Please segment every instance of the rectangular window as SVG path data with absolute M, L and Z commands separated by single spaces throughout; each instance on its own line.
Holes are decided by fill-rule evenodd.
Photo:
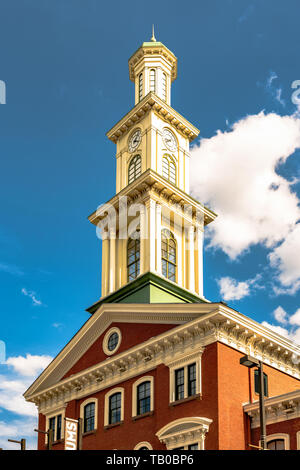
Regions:
M 194 443 L 196 444 L 192 444 L 188 445 L 188 450 L 197 450 L 199 449 L 198 444 L 199 443 Z
M 61 414 L 50 418 L 49 421 L 49 429 L 52 430 L 53 430 L 53 439 L 54 441 L 59 440 L 62 438 L 62 416 Z
M 259 373 L 258 369 L 255 369 L 254 374 L 254 379 L 255 393 L 259 394 L 260 392 L 260 388 Z M 263 373 L 264 391 L 264 396 L 268 397 L 268 378 L 267 374 Z
M 184 398 L 184 368 L 180 368 L 182 369 L 177 369 L 175 372 L 175 400 L 179 400 Z
M 196 363 L 194 363 L 188 366 L 188 396 L 192 396 L 196 394 Z
M 60 440 L 61 438 L 61 433 L 62 419 L 62 415 L 58 415 L 57 417 L 56 430 L 56 440 Z

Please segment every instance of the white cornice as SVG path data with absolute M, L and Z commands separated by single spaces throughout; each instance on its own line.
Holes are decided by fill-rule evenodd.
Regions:
M 153 197 L 159 203 L 163 203 L 174 209 L 178 214 L 179 206 L 181 215 L 184 215 L 185 205 L 192 207 L 191 221 L 194 220 L 195 224 L 206 225 L 214 221 L 217 216 L 214 212 L 209 209 L 154 171 L 149 168 L 132 183 L 124 188 L 106 203 L 118 210 L 120 198 L 126 196 L 128 205 L 132 203 L 141 202 L 148 197 Z M 105 205 L 103 209 L 99 208 L 88 217 L 89 221 L 96 226 L 102 218 L 106 216 Z M 203 221 L 196 221 L 200 214 L 202 213 Z M 188 214 L 185 214 L 185 218 L 188 218 Z
M 203 347 L 217 341 L 224 343 L 237 350 L 255 357 L 277 369 L 296 378 L 300 377 L 300 365 L 293 360 L 293 355 L 300 355 L 300 348 L 265 327 L 222 304 L 103 304 L 94 314 L 28 390 L 24 395 L 26 399 L 39 405 L 40 410 L 46 410 L 61 403 L 86 396 L 145 372 L 162 363 L 169 363 L 176 360 L 183 352 L 188 353 L 199 349 L 200 356 Z M 72 366 L 111 323 L 116 321 L 150 323 L 173 323 L 177 320 L 180 325 L 121 353 L 65 379 L 60 380 Z
M 140 102 L 108 131 L 106 135 L 112 141 L 116 143 L 121 136 L 126 133 L 142 119 L 148 112 L 152 110 L 162 118 L 166 122 L 175 128 L 178 132 L 191 141 L 197 137 L 200 131 L 170 106 L 163 101 L 153 92 L 149 92 Z
M 267 424 L 271 424 L 297 418 L 300 418 L 300 389 L 295 391 L 273 397 L 267 398 L 265 400 L 265 406 L 266 420 Z M 259 427 L 260 425 L 259 402 L 257 401 L 250 404 L 243 405 L 244 412 L 248 414 L 251 418 L 251 427 L 254 428 Z

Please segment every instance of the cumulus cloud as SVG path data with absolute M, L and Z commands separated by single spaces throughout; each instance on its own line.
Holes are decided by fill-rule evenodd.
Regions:
M 13 367 L 14 371 L 24 376 L 29 377 L 34 377 L 40 372 L 49 364 L 53 357 L 46 355 L 35 355 L 27 354 L 25 358 L 24 356 L 11 357 L 7 359 L 6 364 Z
M 270 329 L 278 334 L 279 334 L 282 336 L 289 338 L 289 332 L 287 329 L 277 325 L 271 324 L 263 320 L 262 325 Z
M 278 323 L 286 324 L 287 322 L 287 316 L 288 316 L 286 311 L 280 306 L 279 306 L 274 310 L 273 315 L 274 317 Z
M 22 287 L 21 291 L 23 295 L 27 296 L 31 299 L 34 306 L 41 306 L 42 304 L 42 302 L 36 298 L 36 293 L 32 291 L 28 291 L 27 289 L 23 288 Z
M 275 292 L 279 294 L 283 293 L 294 294 L 300 288 L 300 258 L 298 255 L 300 252 L 300 223 L 297 223 L 287 235 L 284 241 L 273 250 L 269 255 L 270 264 L 278 271 L 278 279 L 282 287 L 275 287 Z
M 294 342 L 298 345 L 300 345 L 300 308 L 294 314 L 290 315 L 280 306 L 279 306 L 274 310 L 272 315 L 277 322 L 285 325 L 285 327 L 264 321 L 261 324 L 281 335 Z
M 21 356 L 8 358 L 5 364 L 1 365 L 0 384 L 0 412 L 4 410 L 10 413 L 0 421 L 0 447 L 13 449 L 17 446 L 7 443 L 7 438 L 19 438 L 23 437 L 27 439 L 27 448 L 36 448 L 36 436 L 33 430 L 36 426 L 37 422 L 37 410 L 34 404 L 25 401 L 23 394 L 31 384 L 39 373 L 47 366 L 52 359 L 52 357 L 44 355 L 39 356 L 35 355 L 27 354 L 26 357 Z
M 300 218 L 299 200 L 293 189 L 294 180 L 289 181 L 277 173 L 278 165 L 283 164 L 300 146 L 300 120 L 295 116 L 281 116 L 274 113 L 267 114 L 263 112 L 244 118 L 233 124 L 231 130 L 223 132 L 219 131 L 211 138 L 204 139 L 191 150 L 191 192 L 193 196 L 213 209 L 219 216 L 208 228 L 209 241 L 208 248 L 221 249 L 233 260 L 254 246 L 259 244 L 271 250 L 270 263 L 278 272 L 279 284 L 285 289 L 300 288 L 300 258 L 293 255 L 299 251 L 299 233 L 300 227 L 297 223 Z M 240 286 L 245 292 L 246 287 Z
M 219 284 L 220 293 L 225 301 L 230 300 L 239 300 L 249 295 L 252 288 L 261 288 L 258 282 L 261 277 L 259 274 L 255 278 L 240 282 L 228 276 L 221 278 L 217 280 L 218 286 Z

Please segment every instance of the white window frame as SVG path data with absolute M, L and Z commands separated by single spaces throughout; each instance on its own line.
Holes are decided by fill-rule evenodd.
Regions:
M 133 383 L 132 388 L 132 417 L 144 416 L 142 415 L 137 415 L 137 394 L 138 386 L 145 382 L 149 381 L 150 383 L 150 412 L 154 411 L 154 377 L 152 376 L 143 376 Z
M 140 450 L 141 447 L 147 447 L 149 451 L 150 450 L 153 450 L 153 448 L 150 443 L 146 441 L 141 441 L 143 442 L 139 442 L 134 448 L 134 450 Z
M 121 331 L 120 329 L 116 327 L 111 327 L 106 333 L 103 340 L 102 345 L 103 350 L 105 354 L 110 356 L 111 355 L 115 354 L 118 350 L 120 346 L 122 340 L 122 336 Z M 119 337 L 119 340 L 117 345 L 115 349 L 111 351 L 108 348 L 108 342 L 109 338 L 113 333 L 117 333 Z
M 92 432 L 98 429 L 98 399 L 94 397 L 90 397 L 80 404 L 80 415 L 82 426 L 82 434 L 84 434 L 84 409 L 86 405 L 93 403 L 95 404 L 94 427 L 94 430 L 92 431 L 86 431 L 88 432 Z
M 170 392 L 169 397 L 169 403 L 175 403 L 181 400 L 175 400 L 175 371 L 179 369 L 184 368 L 184 399 L 188 398 L 188 366 L 194 363 L 196 364 L 196 395 L 201 394 L 202 388 L 202 381 L 201 358 L 203 350 L 202 350 L 192 354 L 187 354 L 176 360 L 171 363 L 167 364 L 169 367 L 169 388 Z
M 284 440 L 285 450 L 290 450 L 290 438 L 289 434 L 283 433 L 274 433 L 276 434 L 268 435 L 266 437 L 266 444 L 268 444 L 268 442 L 279 439 L 283 439 Z M 261 448 L 261 441 L 259 441 L 259 445 Z
M 61 428 L 61 436 L 60 440 L 64 439 L 65 415 L 65 406 L 64 408 L 60 408 L 55 411 L 53 411 L 48 415 L 46 415 L 46 429 L 44 430 L 48 431 L 49 429 L 50 419 L 59 415 L 63 416 L 62 417 Z M 56 441 L 57 427 L 57 419 L 55 423 L 54 437 L 53 442 L 58 442 Z M 48 442 L 48 436 L 49 435 L 45 434 L 45 444 L 49 443 Z
M 116 424 L 116 425 L 119 423 L 114 423 L 110 424 L 109 421 L 109 402 L 110 397 L 116 393 L 121 393 L 121 417 L 120 422 L 124 422 L 124 388 L 120 387 L 117 387 L 113 389 L 106 393 L 104 403 L 104 426 L 108 426 Z

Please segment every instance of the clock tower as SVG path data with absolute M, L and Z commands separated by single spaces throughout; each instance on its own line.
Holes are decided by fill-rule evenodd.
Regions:
M 129 60 L 129 76 L 135 86 L 135 106 L 107 132 L 108 138 L 116 144 L 116 195 L 89 216 L 90 222 L 95 225 L 102 239 L 102 295 L 99 301 L 88 309 L 92 314 L 100 304 L 110 302 L 151 303 L 206 302 L 203 293 L 203 238 L 205 226 L 215 219 L 217 215 L 189 195 L 189 143 L 199 135 L 199 130 L 171 107 L 171 86 L 177 75 L 177 58 L 165 45 L 157 41 L 153 34 L 151 40 L 142 44 Z

